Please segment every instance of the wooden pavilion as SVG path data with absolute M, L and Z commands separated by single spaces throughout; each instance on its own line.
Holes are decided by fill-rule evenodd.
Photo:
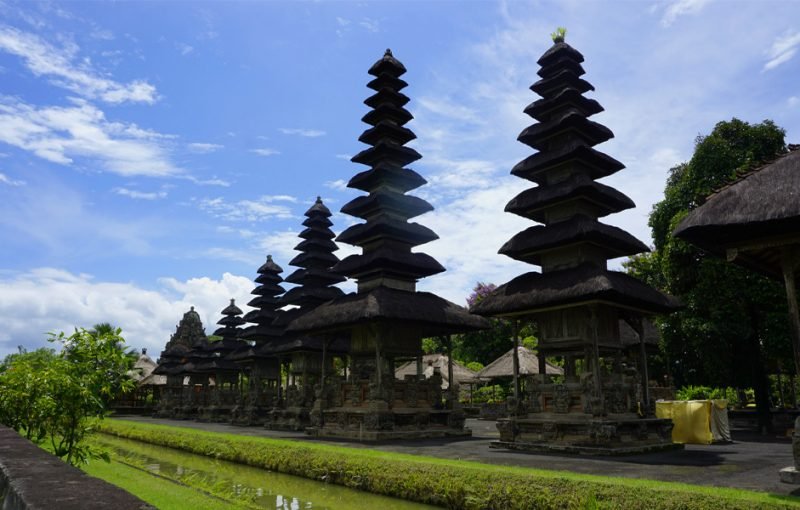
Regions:
M 677 227 L 673 234 L 707 251 L 784 283 L 787 295 L 796 375 L 800 373 L 800 312 L 798 308 L 797 288 L 800 277 L 800 145 L 791 145 L 787 154 L 744 175 L 707 198 L 703 204 L 692 210 Z

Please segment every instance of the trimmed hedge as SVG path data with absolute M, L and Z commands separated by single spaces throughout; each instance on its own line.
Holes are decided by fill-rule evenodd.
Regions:
M 724 489 L 642 480 L 621 479 L 448 460 L 287 440 L 242 436 L 106 419 L 98 428 L 101 432 L 275 471 L 408 500 L 456 509 L 581 509 L 590 508 L 709 509 L 800 508 L 800 499 L 733 489 Z

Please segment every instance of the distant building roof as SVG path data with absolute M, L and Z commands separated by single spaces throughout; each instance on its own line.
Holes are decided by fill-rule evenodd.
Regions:
M 477 377 L 483 380 L 506 377 L 513 377 L 513 348 L 478 372 Z M 532 351 L 522 346 L 518 346 L 519 368 L 519 375 L 530 375 L 539 373 L 539 359 Z M 546 363 L 546 373 L 556 375 L 564 374 L 562 368 Z
M 430 378 L 433 374 L 435 369 L 438 368 L 442 376 L 442 388 L 446 390 L 449 386 L 448 371 L 448 356 L 444 354 L 438 353 L 436 354 L 427 354 L 422 357 L 422 364 L 423 374 L 426 378 Z M 453 360 L 453 372 L 454 378 L 460 385 L 475 382 L 477 373 L 467 368 L 463 365 Z M 399 379 L 403 379 L 408 375 L 415 375 L 417 372 L 416 361 L 414 360 L 402 365 L 395 370 L 395 377 Z

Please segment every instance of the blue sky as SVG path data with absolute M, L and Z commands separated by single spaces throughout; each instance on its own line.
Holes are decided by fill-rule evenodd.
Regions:
M 231 296 L 246 304 L 256 269 L 270 252 L 288 275 L 303 213 L 319 194 L 334 212 L 359 193 L 343 186 L 361 168 L 348 159 L 360 150 L 368 67 L 389 47 L 406 66 L 415 147 L 424 157 L 412 166 L 430 182 L 415 192 L 437 208 L 417 220 L 437 232 L 441 239 L 419 248 L 437 258 L 449 271 L 422 281 L 419 286 L 461 304 L 476 281 L 501 283 L 532 268 L 496 254 L 497 248 L 529 222 L 502 212 L 506 202 L 529 184 L 508 174 L 513 164 L 532 152 L 515 138 L 532 121 L 521 112 L 536 96 L 527 87 L 536 80 L 537 58 L 551 45 L 549 34 L 558 26 L 568 27 L 567 41 L 584 54 L 587 76 L 606 111 L 593 118 L 613 130 L 617 138 L 598 147 L 628 167 L 604 181 L 632 197 L 638 208 L 606 218 L 648 243 L 647 212 L 661 196 L 668 168 L 690 157 L 695 137 L 734 116 L 753 123 L 769 118 L 787 130 L 787 142 L 800 142 L 800 2 L 665 1 L 453 2 L 36 2 L 0 0 L 0 324 L 0 355 L 45 344 L 45 332 L 109 321 L 122 327 L 131 345 L 160 351 L 184 311 L 195 305 L 210 331 Z M 338 213 L 332 219 L 337 233 L 354 221 Z M 341 245 L 340 258 L 353 251 Z

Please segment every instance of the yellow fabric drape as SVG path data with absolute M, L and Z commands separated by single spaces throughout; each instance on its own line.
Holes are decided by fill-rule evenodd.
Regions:
M 672 439 L 674 443 L 688 444 L 711 444 L 713 437 L 711 429 L 712 401 L 708 400 L 700 400 L 696 401 L 662 401 L 656 402 L 656 417 L 666 419 L 672 419 L 674 426 L 672 433 Z M 723 409 L 727 407 L 727 401 L 719 400 L 713 403 Z

